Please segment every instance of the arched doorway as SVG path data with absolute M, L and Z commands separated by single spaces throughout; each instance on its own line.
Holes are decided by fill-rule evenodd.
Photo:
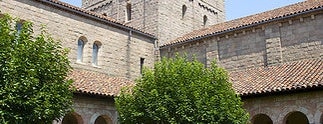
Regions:
M 83 121 L 81 116 L 74 112 L 72 113 L 68 113 L 70 114 L 65 115 L 62 121 L 62 124 L 83 124 Z
M 103 115 L 99 116 L 95 121 L 94 124 L 112 124 L 112 122 L 111 118 L 105 115 Z
M 273 122 L 270 118 L 270 117 L 264 114 L 257 114 L 259 115 L 255 115 L 252 120 L 252 124 L 273 124 Z
M 285 124 L 309 124 L 308 117 L 307 119 L 306 115 L 301 112 L 297 111 L 296 112 L 292 112 L 288 114 L 285 118 Z

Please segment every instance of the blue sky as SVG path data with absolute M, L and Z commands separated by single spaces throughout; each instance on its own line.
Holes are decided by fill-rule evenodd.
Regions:
M 225 0 L 226 8 L 226 14 L 227 20 L 230 20 L 246 16 L 262 12 L 273 9 L 277 8 L 291 4 L 303 1 L 304 0 Z M 61 1 L 69 3 L 76 6 L 81 6 L 81 1 L 83 0 L 61 0 Z

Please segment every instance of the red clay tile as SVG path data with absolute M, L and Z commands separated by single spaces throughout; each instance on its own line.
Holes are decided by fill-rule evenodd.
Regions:
M 233 82 L 233 87 L 236 91 L 236 92 L 242 96 L 246 96 L 256 94 L 268 93 L 284 91 L 296 90 L 301 89 L 321 87 L 323 84 L 323 59 L 314 59 L 310 60 L 304 60 L 276 65 L 267 67 L 263 67 L 248 69 L 242 71 L 230 72 L 231 81 Z
M 123 87 L 128 86 L 133 86 L 135 83 L 132 81 L 123 78 L 113 77 L 108 76 L 108 75 L 96 72 L 89 71 L 83 70 L 79 70 L 75 69 L 69 74 L 68 79 L 70 79 L 74 80 L 73 84 L 72 85 L 76 88 L 77 92 L 79 92 L 89 94 L 107 96 L 115 96 L 119 95 L 120 92 Z

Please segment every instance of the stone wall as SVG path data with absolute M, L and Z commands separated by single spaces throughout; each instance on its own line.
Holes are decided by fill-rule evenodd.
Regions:
M 208 66 L 212 60 L 216 59 L 220 65 L 231 71 L 241 70 L 254 67 L 269 66 L 292 61 L 296 61 L 304 59 L 323 58 L 323 13 L 318 12 L 282 20 L 276 21 L 234 31 L 211 37 L 205 39 L 168 47 L 161 48 L 161 56 L 173 57 L 175 52 L 186 53 L 190 56 L 194 55 L 205 57 L 197 59 Z M 195 46 L 195 48 L 191 50 L 191 46 Z
M 2 13 L 8 13 L 16 17 L 19 17 L 24 20 L 28 20 L 33 22 L 35 26 L 35 31 L 39 33 L 39 29 L 41 24 L 47 25 L 48 32 L 55 38 L 53 39 L 61 40 L 63 46 L 70 49 L 69 57 L 71 62 L 72 67 L 95 71 L 107 74 L 111 76 L 123 77 L 131 79 L 137 78 L 140 74 L 140 58 L 145 58 L 144 66 L 152 67 L 155 60 L 154 49 L 154 39 L 110 25 L 106 23 L 82 16 L 73 12 L 66 11 L 62 9 L 49 5 L 44 4 L 31 0 L 26 1 L 24 0 L 3 0 L 0 2 Z M 83 62 L 76 62 L 77 52 L 77 45 L 80 38 L 84 39 L 86 42 L 83 53 Z M 101 44 L 99 49 L 98 58 L 98 65 L 92 65 L 92 51 L 93 43 L 97 41 Z
M 224 22 L 225 20 L 224 0 L 219 0 L 208 3 L 202 0 L 179 0 L 175 1 L 169 0 L 133 0 L 129 1 L 125 0 L 111 0 L 111 2 L 102 2 L 101 6 L 94 6 L 86 9 L 93 11 L 103 14 L 116 19 L 120 21 L 142 30 L 153 34 L 157 36 L 159 40 L 159 44 L 162 44 L 194 30 L 209 26 L 220 22 Z M 131 20 L 129 21 L 126 20 L 126 5 L 131 3 Z M 204 15 L 208 17 L 205 26 L 203 20 L 203 19 Z M 186 9 L 184 16 L 182 6 L 185 5 Z
M 296 93 L 292 93 L 281 95 L 276 95 L 263 97 L 259 97 L 247 98 L 243 100 L 244 104 L 244 108 L 246 108 L 250 115 L 251 121 L 254 121 L 256 116 L 262 114 L 266 115 L 272 120 L 274 124 L 284 124 L 286 123 L 286 119 L 290 113 L 295 112 L 300 112 L 304 114 L 307 118 L 310 124 L 320 124 L 322 123 L 323 107 L 323 91 L 311 91 L 313 92 Z
M 167 42 L 192 31 L 195 30 L 215 24 L 220 22 L 224 22 L 225 20 L 224 2 L 223 1 L 211 2 L 214 3 L 220 3 L 215 7 L 219 7 L 220 8 L 215 8 L 206 3 L 201 1 L 202 0 L 193 0 L 195 1 L 188 0 L 176 1 L 164 0 L 160 2 L 159 3 L 158 7 L 159 5 L 158 28 L 158 33 L 157 35 L 161 44 Z M 187 8 L 185 13 L 183 17 L 182 8 L 184 4 Z M 207 16 L 207 20 L 205 24 L 204 23 L 203 16 Z
M 102 2 L 102 0 L 82 0 L 82 7 L 85 8 L 89 8 L 93 6 L 96 6 L 97 4 Z
M 82 7 L 88 10 L 96 12 L 102 14 L 104 14 L 117 20 L 121 22 L 125 23 L 143 31 L 151 33 L 155 35 L 157 31 L 157 19 L 156 19 L 158 15 L 158 0 L 133 0 L 129 1 L 123 0 L 113 0 L 109 1 L 97 3 L 98 5 L 90 7 L 91 8 Z M 131 20 L 127 21 L 126 18 L 126 8 L 127 4 L 131 4 Z M 90 2 L 94 2 L 93 0 Z

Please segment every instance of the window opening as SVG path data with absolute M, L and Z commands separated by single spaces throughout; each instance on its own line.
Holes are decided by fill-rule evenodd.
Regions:
M 83 60 L 83 56 L 84 42 L 83 40 L 79 39 L 78 42 L 78 47 L 77 56 L 77 60 L 78 62 L 82 62 Z
M 184 4 L 182 7 L 182 20 L 184 18 L 187 10 L 187 8 Z
M 204 15 L 203 18 L 203 25 L 206 26 L 207 22 L 208 19 L 206 15 Z
M 93 49 L 92 62 L 93 65 L 98 65 L 97 58 L 98 60 L 98 57 L 99 47 L 97 43 L 94 43 L 93 45 Z
M 129 21 L 131 20 L 131 4 L 129 2 L 126 7 L 126 20 Z
M 140 58 L 140 74 L 143 74 L 143 67 L 145 58 Z

